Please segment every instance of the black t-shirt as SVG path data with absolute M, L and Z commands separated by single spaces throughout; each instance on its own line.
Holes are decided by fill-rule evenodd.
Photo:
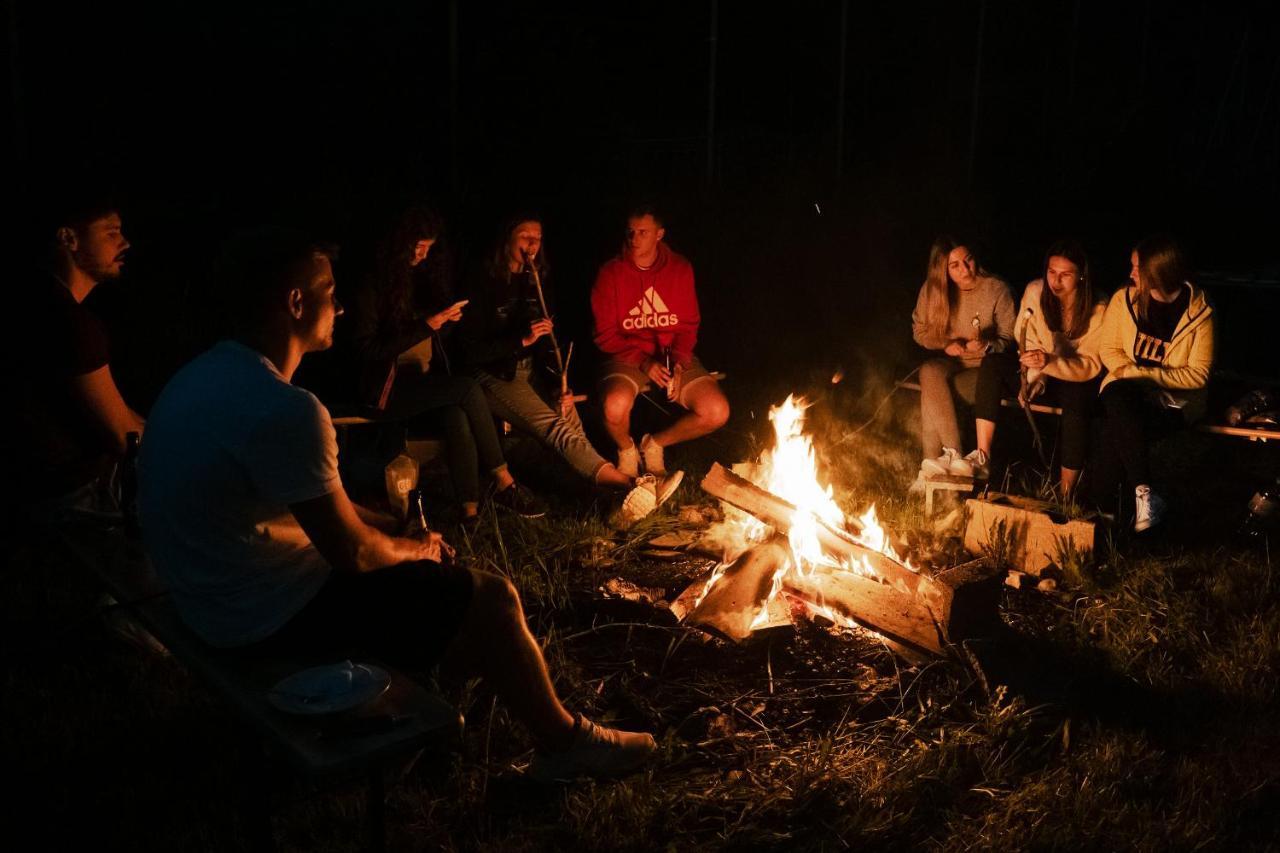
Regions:
M 20 490 L 34 499 L 64 494 L 92 481 L 109 468 L 111 455 L 106 437 L 72 394 L 72 381 L 109 364 L 108 338 L 104 326 L 96 316 L 76 300 L 61 282 L 45 273 L 33 277 L 16 301 L 11 335 L 7 335 L 9 399 L 15 402 L 20 444 L 14 453 Z
M 1166 303 L 1152 298 L 1148 300 L 1147 316 L 1145 320 L 1135 312 L 1138 330 L 1135 346 L 1135 363 L 1141 366 L 1156 367 L 1162 366 L 1168 346 L 1174 335 L 1180 321 L 1188 309 L 1191 289 L 1184 285 L 1174 301 Z

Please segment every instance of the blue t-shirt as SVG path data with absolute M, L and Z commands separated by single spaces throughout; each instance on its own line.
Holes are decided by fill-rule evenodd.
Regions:
M 170 380 L 150 414 L 139 460 L 139 511 L 145 546 L 184 621 L 208 643 L 222 648 L 257 642 L 274 633 L 311 600 L 332 571 L 297 522 L 288 505 L 320 497 L 339 488 L 336 436 L 328 412 L 313 394 L 289 384 L 265 356 L 238 342 L 224 340 L 189 363 Z

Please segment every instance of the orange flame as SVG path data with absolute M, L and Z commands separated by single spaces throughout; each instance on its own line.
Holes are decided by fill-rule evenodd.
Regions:
M 820 483 L 812 439 L 802 431 L 808 402 L 791 394 L 780 406 L 771 407 L 769 415 L 775 434 L 774 446 L 763 452 L 757 463 L 749 466 L 735 466 L 735 472 L 795 506 L 788 537 L 793 558 L 775 573 L 770 594 L 751 625 L 753 629 L 767 624 L 770 603 L 781 596 L 786 572 L 796 572 L 806 576 L 816 565 L 876 577 L 875 572 L 865 557 L 838 562 L 822 548 L 818 533 L 820 523 L 848 534 L 854 541 L 915 571 L 913 567 L 896 553 L 885 530 L 879 523 L 873 505 L 859 517 L 860 533 L 848 532 L 846 517 L 834 500 L 831 486 Z M 772 533 L 772 528 L 755 517 L 730 508 L 722 525 L 714 534 L 725 543 L 725 555 L 695 603 L 695 608 L 719 580 L 730 563 L 754 544 L 764 540 Z M 810 611 L 826 617 L 838 624 L 848 625 L 850 621 L 823 607 L 809 605 Z

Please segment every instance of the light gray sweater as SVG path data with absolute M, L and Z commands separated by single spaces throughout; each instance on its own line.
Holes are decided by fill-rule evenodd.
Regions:
M 949 326 L 945 338 L 932 335 L 925 322 L 927 302 L 925 286 L 921 287 L 912 316 L 913 338 L 922 347 L 932 350 L 943 350 L 953 340 L 963 341 L 977 338 L 989 344 L 989 351 L 1000 352 L 1014 348 L 1015 307 L 1009 288 L 1003 280 L 988 275 L 978 277 L 972 290 L 958 290 L 958 298 L 950 314 Z M 981 363 L 983 352 L 968 353 L 960 359 L 967 367 L 974 367 Z

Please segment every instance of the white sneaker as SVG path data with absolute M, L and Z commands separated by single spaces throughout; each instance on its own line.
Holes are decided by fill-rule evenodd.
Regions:
M 618 509 L 610 516 L 609 524 L 616 529 L 627 529 L 646 516 L 670 497 L 678 487 L 683 477 L 683 471 L 677 471 L 672 474 L 660 479 L 656 476 L 647 474 L 638 478 Z
M 944 448 L 942 454 L 936 458 L 924 459 L 921 464 L 921 470 L 926 478 L 951 475 L 953 466 L 960 457 L 959 452 L 952 448 Z
M 646 733 L 636 733 L 606 728 L 579 716 L 579 727 L 571 747 L 561 752 L 541 751 L 536 752 L 527 770 L 528 777 L 543 782 L 568 782 L 583 776 L 598 778 L 615 778 L 637 770 L 652 757 L 657 748 L 654 738 Z
M 619 449 L 617 467 L 620 472 L 629 477 L 634 478 L 639 477 L 639 451 L 634 442 L 630 447 Z
M 1141 533 L 1161 523 L 1164 519 L 1167 509 L 1167 503 L 1147 485 L 1140 485 L 1135 488 L 1136 513 L 1134 525 L 1135 532 Z
M 978 448 L 961 458 L 956 458 L 951 461 L 949 472 L 952 476 L 983 480 L 988 479 L 989 467 L 988 455 Z
M 664 456 L 664 448 L 655 442 L 649 433 L 642 437 L 639 447 L 644 459 L 645 473 L 661 477 L 666 475 Z

